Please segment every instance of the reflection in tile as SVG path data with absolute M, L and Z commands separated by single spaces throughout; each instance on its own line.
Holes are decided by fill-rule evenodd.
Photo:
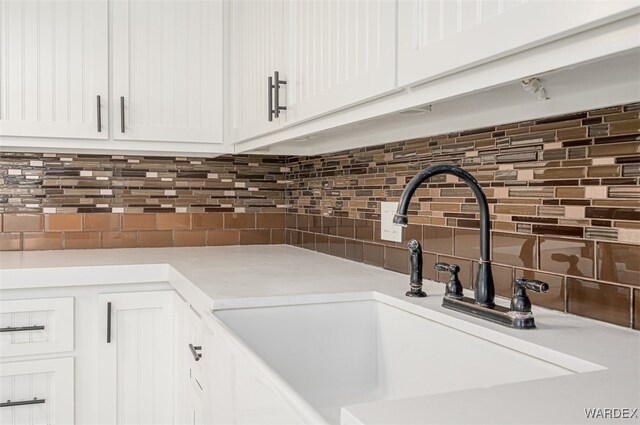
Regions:
M 567 278 L 567 312 L 628 327 L 630 323 L 630 289 L 626 287 L 611 285 L 591 280 L 572 278 Z
M 389 246 L 385 246 L 384 263 L 384 268 L 387 269 L 406 274 L 408 274 L 409 270 L 409 257 L 408 250 L 402 248 L 398 248 Z
M 329 241 L 329 237 L 326 235 L 320 234 L 316 234 L 315 237 L 316 244 L 315 247 L 316 251 L 328 254 L 330 253 Z
M 423 228 L 423 243 L 422 245 L 424 251 L 433 252 L 444 254 L 452 254 L 453 242 L 453 232 L 451 228 L 426 225 Z
M 361 262 L 363 261 L 363 242 L 350 239 L 346 239 L 346 258 L 356 261 Z
M 540 272 L 536 271 L 519 269 L 516 268 L 515 273 L 515 278 L 523 277 L 530 280 L 539 280 L 549 284 L 549 291 L 546 293 L 537 293 L 533 291 L 526 291 L 531 300 L 532 304 L 560 311 L 564 311 L 564 277 Z
M 473 284 L 475 280 L 475 276 L 472 276 L 472 267 L 471 260 L 463 259 L 463 258 L 440 255 L 439 254 L 438 261 L 450 264 L 455 264 L 460 267 L 460 271 L 458 275 L 463 287 L 469 289 L 473 289 Z M 448 272 L 437 272 L 437 281 L 445 283 L 449 281 L 450 275 Z
M 594 261 L 594 242 L 576 239 L 569 239 L 541 237 L 539 241 L 540 245 L 540 269 L 545 271 L 566 274 L 578 277 L 593 277 Z
M 509 299 L 513 296 L 513 268 L 511 267 L 492 264 L 492 272 L 494 280 L 496 295 Z M 478 262 L 473 260 L 473 267 L 472 274 L 474 281 L 476 277 L 478 269 Z
M 492 260 L 493 262 L 530 268 L 535 268 L 537 260 L 536 250 L 536 238 L 533 236 L 519 235 L 503 233 L 492 232 L 493 244 Z
M 456 228 L 454 231 L 454 254 L 457 256 L 473 259 L 480 259 L 480 246 L 479 231 L 477 230 Z
M 437 255 L 435 254 L 427 253 L 423 252 L 423 278 L 432 280 L 437 282 L 437 273 L 434 266 L 437 261 Z
M 622 244 L 618 243 L 598 242 L 598 278 L 602 280 L 640 286 L 640 245 Z
M 384 246 L 382 245 L 370 243 L 364 243 L 363 250 L 363 259 L 364 263 L 373 265 L 383 267 L 384 263 Z
M 344 238 L 336 237 L 330 237 L 329 240 L 330 250 L 330 254 L 336 256 L 343 258 L 345 257 L 345 251 L 346 247 Z

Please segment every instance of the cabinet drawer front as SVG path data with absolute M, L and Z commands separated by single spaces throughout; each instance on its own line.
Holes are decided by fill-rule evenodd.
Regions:
M 65 298 L 45 299 L 6 300 L 0 301 L 0 358 L 38 354 L 43 354 L 73 351 L 74 347 L 74 297 Z
M 39 424 L 74 424 L 74 361 L 72 357 L 55 359 L 17 362 L 0 363 L 0 421 L 3 425 L 26 424 L 34 425 Z

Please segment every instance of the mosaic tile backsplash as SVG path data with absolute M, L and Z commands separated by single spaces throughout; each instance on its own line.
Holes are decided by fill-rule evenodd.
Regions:
M 418 170 L 432 164 L 451 163 L 464 167 L 480 181 L 489 201 L 492 215 L 493 269 L 499 296 L 510 297 L 513 278 L 522 276 L 544 280 L 551 285 L 550 293 L 530 295 L 535 304 L 640 330 L 640 103 L 467 131 L 311 157 L 229 155 L 210 159 L 148 156 L 0 153 L 0 250 L 17 250 L 267 244 L 286 243 L 400 272 L 408 273 L 407 240 L 413 238 L 423 241 L 425 277 L 443 281 L 449 278 L 432 270 L 437 260 L 460 264 L 462 284 L 471 289 L 478 258 L 478 210 L 471 192 L 454 177 L 437 176 L 419 189 L 413 199 L 403 243 L 380 241 L 379 201 L 397 201 L 406 183 Z

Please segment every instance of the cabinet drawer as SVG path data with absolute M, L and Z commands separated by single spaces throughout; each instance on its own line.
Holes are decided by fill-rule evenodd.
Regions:
M 7 300 L 0 301 L 0 358 L 37 354 L 46 354 L 73 351 L 74 347 L 74 297 L 39 299 Z
M 34 425 L 43 424 L 74 424 L 74 359 L 70 357 L 55 359 L 0 363 L 0 422 L 4 425 L 30 424 Z

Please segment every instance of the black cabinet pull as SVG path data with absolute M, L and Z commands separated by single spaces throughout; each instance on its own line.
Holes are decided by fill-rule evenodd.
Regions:
M 120 108 L 121 128 L 121 133 L 125 133 L 125 100 L 123 96 L 121 96 L 120 99 Z
M 40 325 L 36 325 L 34 326 L 28 326 L 14 327 L 10 327 L 0 328 L 0 332 L 14 332 L 29 331 L 44 330 L 46 326 Z
M 101 132 L 102 123 L 101 122 L 101 96 L 99 95 L 97 95 L 97 131 L 100 132 Z
M 274 88 L 273 86 L 274 93 L 274 103 L 275 107 L 274 110 L 274 114 L 275 118 L 279 118 L 279 112 L 283 110 L 287 110 L 285 106 L 280 106 L 279 96 L 280 86 L 282 85 L 286 85 L 286 81 L 280 79 L 278 71 L 274 71 Z
M 32 400 L 18 401 L 14 401 L 8 400 L 5 402 L 0 403 L 0 408 L 5 407 L 12 407 L 26 405 L 40 404 L 45 403 L 45 399 L 41 399 L 35 398 Z
M 199 361 L 202 356 L 202 354 L 197 352 L 197 351 L 202 350 L 202 346 L 194 346 L 193 344 L 189 344 L 189 348 L 193 357 L 195 361 Z
M 111 312 L 112 314 L 111 302 L 108 302 L 107 305 L 107 343 L 111 343 Z
M 268 77 L 268 120 L 269 122 L 273 121 L 273 112 L 274 114 L 273 105 L 273 79 L 272 77 Z

